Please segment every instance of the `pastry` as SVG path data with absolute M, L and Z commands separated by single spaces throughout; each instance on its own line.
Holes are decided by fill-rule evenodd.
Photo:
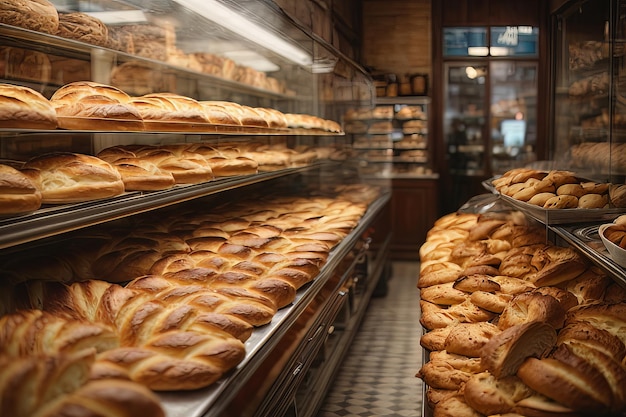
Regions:
M 103 22 L 96 18 L 85 13 L 77 12 L 71 13 L 59 13 L 59 24 L 55 34 L 61 37 L 76 40 L 98 46 L 107 47 L 109 42 L 108 39 L 108 28 Z

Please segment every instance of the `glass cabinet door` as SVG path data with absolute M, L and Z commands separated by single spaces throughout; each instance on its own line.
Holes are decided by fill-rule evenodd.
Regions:
M 486 81 L 488 66 L 483 64 L 475 64 L 468 62 L 460 63 L 447 63 L 445 69 L 446 78 L 445 87 L 444 138 L 446 144 L 448 169 L 452 175 L 475 176 L 484 176 L 486 167 L 484 135 L 486 116 Z
M 536 159 L 537 113 L 536 105 L 537 101 L 537 76 L 538 71 L 536 62 L 507 61 L 491 61 L 490 66 L 490 126 L 491 148 L 491 174 L 501 174 L 513 168 L 528 164 Z

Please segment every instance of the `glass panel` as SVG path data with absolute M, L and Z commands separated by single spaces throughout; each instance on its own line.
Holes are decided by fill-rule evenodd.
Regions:
M 526 164 L 535 160 L 536 132 L 536 126 L 537 112 L 536 108 L 537 96 L 537 64 L 533 62 L 499 61 L 492 61 L 490 65 L 490 78 L 491 104 L 490 113 L 492 148 L 492 174 L 500 174 L 512 168 Z
M 538 28 L 527 26 L 507 26 L 505 27 L 491 27 L 490 44 L 490 56 L 537 56 L 538 50 Z
M 483 133 L 486 120 L 485 114 L 486 82 L 488 67 L 484 65 L 474 65 L 466 63 L 446 64 L 444 131 L 447 149 L 448 166 L 452 174 L 473 175 L 483 175 L 485 166 L 485 150 Z
M 487 41 L 487 27 L 455 27 L 453 28 L 444 28 L 444 41 L 443 56 L 487 56 L 489 51 Z

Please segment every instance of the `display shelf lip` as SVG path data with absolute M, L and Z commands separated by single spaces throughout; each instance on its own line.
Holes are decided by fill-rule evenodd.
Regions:
M 375 105 L 384 104 L 389 105 L 398 104 L 417 105 L 430 103 L 430 96 L 426 95 L 417 95 L 413 96 L 408 96 L 386 97 L 375 97 Z
M 331 252 L 328 260 L 314 280 L 298 292 L 292 305 L 279 310 L 270 323 L 255 330 L 250 338 L 246 342 L 246 356 L 242 362 L 224 378 L 213 385 L 204 389 L 188 392 L 170 392 L 158 394 L 168 417 L 218 417 L 223 410 L 252 375 L 286 332 L 309 303 L 327 282 L 335 268 L 354 246 L 359 238 L 375 217 L 391 199 L 390 192 L 385 192 L 367 208 L 366 212 L 357 225 Z
M 598 266 L 619 280 L 622 285 L 626 287 L 626 269 L 617 264 L 614 260 L 609 257 L 608 252 L 599 238 L 597 240 L 597 246 L 602 250 L 598 250 L 587 244 L 584 239 L 588 239 L 588 241 L 596 241 L 589 236 L 597 233 L 599 226 L 604 223 L 577 225 L 551 226 L 551 229 L 559 236 L 567 242 L 582 252 Z
M 303 129 L 284 128 L 280 129 L 245 126 L 239 126 L 213 125 L 207 124 L 206 127 L 212 127 L 212 130 L 202 130 L 200 124 L 197 129 L 183 130 L 109 130 L 95 129 L 91 130 L 85 129 L 35 129 L 13 128 L 0 128 L 0 141 L 4 134 L 36 135 L 39 134 L 60 134 L 64 135 L 73 134 L 144 134 L 148 135 L 152 134 L 157 135 L 234 135 L 239 136 L 243 135 L 250 136 L 305 136 L 328 137 L 345 136 L 345 132 L 334 132 L 311 129 L 307 130 Z
M 178 185 L 166 190 L 146 192 L 132 191 L 109 199 L 73 204 L 46 207 L 31 213 L 9 217 L 5 217 L 0 220 L 0 250 L 48 237 L 132 215 L 157 209 L 182 202 L 236 188 L 254 184 L 281 177 L 317 168 L 333 162 L 324 161 L 301 167 L 284 169 L 277 171 L 263 172 L 252 175 L 222 178 L 200 184 Z

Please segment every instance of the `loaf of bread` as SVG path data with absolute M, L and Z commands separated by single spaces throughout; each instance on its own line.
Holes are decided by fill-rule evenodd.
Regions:
M 146 62 L 134 61 L 127 61 L 111 69 L 110 84 L 128 93 L 137 96 L 148 94 L 160 91 L 167 91 L 175 88 L 175 80 L 157 68 L 152 64 Z
M 55 34 L 59 24 L 59 17 L 55 6 L 50 2 L 46 0 L 28 0 L 24 1 L 14 0 L 9 0 L 0 2 L 0 22 L 6 24 L 32 30 L 51 34 Z
M 144 121 L 156 122 L 197 123 L 209 123 L 202 106 L 195 100 L 189 97 L 171 93 L 151 93 L 138 97 L 134 97 L 130 99 L 129 104 L 138 110 Z M 184 124 L 180 129 L 185 129 Z
M 87 43 L 98 46 L 106 47 L 109 45 L 108 34 L 108 28 L 103 22 L 96 18 L 85 13 L 77 12 L 70 13 L 59 13 L 59 24 L 55 34 L 62 37 Z
M 51 77 L 52 69 L 50 60 L 47 54 L 40 52 L 26 49 L 4 46 L 0 48 L 0 75 L 7 79 L 13 79 L 35 81 L 43 83 L 47 83 L 51 81 Z
M 129 104 L 130 98 L 126 93 L 113 86 L 87 81 L 80 81 L 67 84 L 55 91 L 50 100 L 55 109 L 58 116 L 63 118 L 60 123 L 61 127 L 73 129 L 86 129 L 90 130 L 100 128 L 111 130 L 143 130 L 143 124 L 142 117 L 139 111 Z
M 119 173 L 107 162 L 92 156 L 73 153 L 58 153 L 43 154 L 31 159 L 24 164 L 22 170 L 31 180 L 41 192 L 43 204 L 57 204 L 81 202 L 112 197 L 122 194 L 124 190 L 124 184 Z
M 90 379 L 91 372 L 96 367 L 94 350 L 88 349 L 75 353 L 39 354 L 28 356 L 13 357 L 4 355 L 0 356 L 0 363 L 2 367 L 0 382 L 0 410 L 3 415 L 19 417 L 38 416 L 54 416 L 75 414 L 78 410 L 83 416 L 125 417 L 139 415 L 147 415 L 157 417 L 165 416 L 158 399 L 150 390 L 138 384 L 123 379 L 107 377 L 99 379 Z
M 122 179 L 126 191 L 140 191 L 161 190 L 171 188 L 176 182 L 172 173 L 161 169 L 149 160 L 139 158 L 135 153 L 118 146 L 106 148 L 99 152 L 96 156 L 101 159 L 111 164 L 119 173 Z
M 42 198 L 41 192 L 30 179 L 30 178 L 18 170 L 8 165 L 0 164 L 0 215 L 28 213 L 37 210 L 41 206 Z
M 4 128 L 52 129 L 56 128 L 58 124 L 57 116 L 50 102 L 42 95 L 36 91 L 27 87 L 5 84 L 0 84 L 0 101 L 2 104 L 0 111 L 0 125 Z

